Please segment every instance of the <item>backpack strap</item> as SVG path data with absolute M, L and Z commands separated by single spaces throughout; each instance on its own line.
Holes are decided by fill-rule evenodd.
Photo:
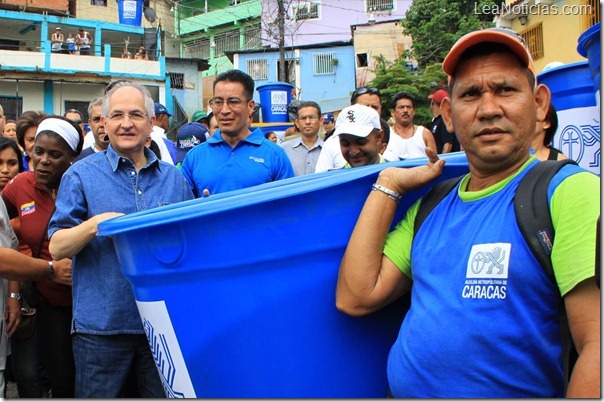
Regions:
M 416 235 L 422 224 L 432 211 L 440 202 L 444 197 L 450 193 L 465 176 L 465 175 L 459 177 L 448 179 L 435 184 L 421 200 L 414 222 L 414 236 Z
M 539 263 L 543 268 L 550 279 L 555 283 L 555 279 L 550 256 L 554 242 L 555 232 L 552 223 L 548 199 L 548 187 L 552 179 L 561 168 L 568 164 L 577 164 L 573 161 L 568 159 L 559 161 L 542 161 L 532 168 L 520 182 L 514 197 L 514 205 L 517 223 L 522 234 L 529 247 Z

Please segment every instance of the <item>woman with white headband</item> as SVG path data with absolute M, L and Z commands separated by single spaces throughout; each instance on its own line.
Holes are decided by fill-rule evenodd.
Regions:
M 49 267 L 58 264 L 71 264 L 71 259 L 53 261 L 48 249 L 47 227 L 53 211 L 57 192 L 62 176 L 82 149 L 83 141 L 80 127 L 62 116 L 50 116 L 41 121 L 37 128 L 31 157 L 33 162 L 33 171 L 20 173 L 4 189 L 2 193 L 10 218 L 19 216 L 21 221 L 21 236 L 30 247 L 33 257 L 50 261 Z M 36 327 L 38 342 L 38 354 L 39 360 L 49 380 L 53 398 L 74 398 L 75 372 L 70 335 L 72 310 L 71 286 L 56 283 L 51 272 L 49 279 L 35 282 L 38 300 L 30 300 L 38 310 Z M 32 362 L 13 361 L 17 366 L 23 364 L 32 364 Z

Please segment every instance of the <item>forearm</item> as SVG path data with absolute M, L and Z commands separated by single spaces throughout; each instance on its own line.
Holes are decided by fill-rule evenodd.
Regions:
M 34 280 L 40 280 L 49 278 L 51 273 L 48 261 L 27 256 L 14 249 L 0 247 L 0 277 L 13 281 Z
M 382 305 L 382 294 L 378 288 L 380 281 L 380 273 L 382 268 L 383 252 L 384 243 L 398 204 L 381 191 L 371 191 L 358 218 L 341 263 L 336 292 L 336 302 L 339 309 L 349 314 L 363 314 L 379 309 Z M 378 179 L 377 183 L 389 189 L 388 181 Z
M 49 250 L 54 260 L 59 260 L 65 258 L 70 258 L 83 249 L 97 234 L 97 225 L 93 218 L 84 222 L 79 225 L 74 227 L 59 230 L 52 235 L 49 244 Z
M 600 360 L 600 343 L 598 339 L 585 345 L 576 362 L 569 382 L 566 398 L 601 398 Z
M 444 143 L 442 152 L 443 154 L 448 153 L 450 153 L 452 149 L 452 143 Z

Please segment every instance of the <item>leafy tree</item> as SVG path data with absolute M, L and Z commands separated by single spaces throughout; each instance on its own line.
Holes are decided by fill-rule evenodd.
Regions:
M 401 22 L 406 34 L 411 36 L 413 41 L 412 52 L 412 57 L 417 60 L 420 68 L 430 64 L 442 62 L 455 41 L 465 34 L 474 30 L 493 26 L 492 20 L 494 15 L 482 13 L 483 6 L 490 6 L 496 4 L 496 0 L 414 0 L 406 13 L 405 17 Z
M 438 89 L 445 87 L 447 80 L 447 76 L 442 70 L 442 64 L 438 63 L 430 65 L 423 69 L 416 71 L 409 71 L 402 57 L 390 63 L 380 56 L 375 58 L 377 63 L 375 70 L 376 76 L 372 81 L 371 85 L 379 89 L 381 94 L 382 108 L 382 117 L 386 119 L 390 118 L 390 110 L 391 102 L 395 94 L 400 91 L 406 91 L 411 93 L 416 99 L 416 114 L 414 123 L 428 127 L 431 121 L 432 117 L 429 106 L 431 101 L 426 97 Z

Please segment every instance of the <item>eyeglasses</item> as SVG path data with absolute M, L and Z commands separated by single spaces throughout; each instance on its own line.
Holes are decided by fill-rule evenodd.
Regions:
M 127 114 L 118 112 L 119 113 L 115 113 L 108 115 L 108 120 L 112 122 L 119 122 L 123 120 L 126 116 L 133 122 L 141 122 L 145 120 L 145 118 L 149 115 L 139 112 L 135 112 Z
M 220 98 L 215 98 L 211 99 L 209 103 L 212 108 L 218 110 L 222 109 L 225 103 L 229 106 L 230 109 L 236 109 L 242 106 L 243 103 L 249 101 L 248 99 L 240 100 L 242 99 L 232 97 L 234 98 L 229 98 L 225 101 L 224 99 Z
M 354 91 L 353 96 L 357 97 L 358 96 L 369 93 L 370 94 L 372 94 L 380 96 L 380 92 L 377 88 L 371 87 L 360 87 Z

